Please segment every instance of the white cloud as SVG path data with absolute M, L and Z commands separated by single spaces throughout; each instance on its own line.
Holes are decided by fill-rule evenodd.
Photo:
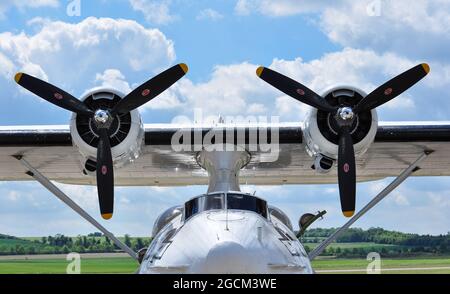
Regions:
M 306 85 L 320 94 L 327 88 L 337 85 L 349 85 L 357 87 L 368 93 L 386 81 L 419 63 L 419 60 L 413 60 L 391 53 L 380 54 L 370 50 L 363 50 L 346 48 L 341 51 L 327 54 L 320 58 L 306 62 L 299 58 L 292 60 L 281 60 L 275 59 L 270 67 Z M 416 85 L 403 94 L 377 109 L 381 114 L 381 119 L 410 120 L 413 115 L 415 119 L 438 119 L 436 109 L 430 107 L 430 101 L 423 98 L 433 98 L 436 103 L 442 103 L 447 105 L 447 99 L 442 96 L 450 80 L 445 72 L 449 72 L 450 66 L 437 63 L 431 63 L 432 72 Z M 278 107 L 279 111 L 292 109 L 296 114 L 299 110 L 292 107 Z M 287 101 L 285 97 L 277 100 Z
M 141 83 L 170 65 L 175 60 L 175 52 L 172 41 L 168 40 L 159 30 L 145 28 L 134 21 L 103 18 L 88 18 L 76 24 L 46 21 L 42 23 L 42 28 L 33 35 L 28 35 L 23 32 L 16 34 L 8 32 L 0 34 L 0 63 L 3 65 L 0 74 L 7 79 L 6 83 L 12 85 L 12 71 L 22 70 L 38 76 L 76 94 L 84 93 L 86 89 L 96 85 L 112 86 L 127 93 L 137 83 Z M 185 77 L 154 101 L 145 105 L 142 109 L 176 109 L 181 115 L 195 108 L 202 108 L 205 114 L 218 115 L 242 115 L 265 113 L 272 115 L 282 115 L 281 120 L 301 120 L 309 108 L 285 96 L 258 78 L 255 73 L 256 65 L 244 62 L 236 64 L 215 66 L 210 80 L 196 83 Z M 320 93 L 327 87 L 337 84 L 347 84 L 359 87 L 368 92 L 383 82 L 419 62 L 390 53 L 379 54 L 371 50 L 362 50 L 346 48 L 341 51 L 326 54 L 320 58 L 305 62 L 300 58 L 290 60 L 274 59 L 270 67 L 303 83 Z M 409 92 L 397 98 L 382 108 L 389 118 L 403 119 L 409 118 L 416 108 L 428 105 L 424 100 L 417 104 L 417 93 Z M 450 78 L 450 66 L 436 62 L 432 67 L 432 71 L 422 84 L 439 91 L 445 88 Z M 397 114 L 406 108 L 411 111 L 407 114 Z M 126 77 L 134 77 L 135 81 L 127 81 Z M 420 111 L 424 116 L 430 114 Z
M 406 196 L 402 193 L 398 191 L 394 191 L 392 196 L 394 200 L 395 203 L 399 206 L 409 206 L 410 204 Z
M 90 210 L 94 210 L 98 209 L 98 199 L 97 188 L 94 186 L 90 186 L 74 185 L 55 183 L 61 190 L 69 196 L 72 200 L 85 209 Z M 51 194 L 49 196 L 53 197 Z
M 6 79 L 11 78 L 13 77 L 14 65 L 11 60 L 8 59 L 5 55 L 0 52 L 0 76 L 5 78 Z
M 135 87 L 139 86 L 139 84 L 134 84 L 132 88 L 127 81 L 125 76 L 117 69 L 108 69 L 101 73 L 97 73 L 95 79 L 95 83 L 100 87 L 111 88 L 116 89 L 120 91 L 125 95 L 131 92 Z M 175 109 L 181 107 L 182 103 L 177 96 L 174 91 L 174 87 L 177 87 L 177 83 L 170 88 L 159 95 L 153 100 L 147 103 L 140 107 L 140 111 L 145 111 L 148 109 Z
M 130 0 L 130 4 L 134 10 L 142 12 L 144 16 L 147 21 L 156 24 L 167 24 L 174 21 L 177 17 L 170 13 L 170 8 L 171 0 Z
M 325 9 L 321 19 L 322 27 L 330 39 L 345 46 L 369 47 L 382 52 L 393 51 L 419 58 L 427 59 L 445 57 L 450 49 L 450 1 L 446 0 L 431 1 L 421 0 L 413 1 L 402 0 L 398 1 L 380 1 L 379 16 L 367 16 L 367 4 L 373 1 L 343 1 L 340 6 Z
M 18 191 L 12 190 L 7 194 L 7 199 L 10 201 L 14 201 L 14 202 L 20 199 L 20 193 Z
M 288 96 L 284 95 L 276 98 L 276 110 L 280 116 L 284 121 L 288 120 L 289 121 L 296 121 L 303 120 L 306 116 L 311 107 L 305 104 L 297 102 L 292 98 Z
M 251 115 L 262 114 L 266 113 L 267 111 L 267 109 L 265 105 L 261 103 L 253 103 L 249 105 L 247 109 L 247 113 Z
M 303 1 L 289 0 L 272 1 L 268 0 L 237 0 L 235 7 L 235 13 L 242 15 L 248 15 L 252 13 L 259 13 L 271 17 L 278 17 L 314 13 L 319 14 L 319 21 L 316 22 L 331 40 L 344 46 L 350 46 L 358 48 L 369 48 L 378 52 L 394 52 L 415 58 L 420 58 L 425 61 L 431 59 L 446 59 L 450 48 L 450 1 L 446 0 L 429 1 L 425 0 L 419 0 L 415 1 L 403 0 L 390 1 L 386 0 L 367 0 L 357 1 L 345 0 L 332 2 L 328 1 L 307 0 Z M 375 7 L 379 11 L 371 10 Z
M 140 109 L 144 110 L 149 109 L 178 109 L 183 106 L 181 101 L 179 97 L 174 93 L 173 89 L 168 89 L 162 93 L 157 97 L 153 100 L 147 103 L 140 108 Z
M 303 119 L 310 108 L 306 105 L 296 101 L 270 86 L 255 75 L 256 65 L 244 62 L 237 64 L 216 66 L 210 79 L 204 82 L 194 83 L 188 79 L 183 79 L 168 92 L 177 103 L 173 103 L 183 114 L 196 108 L 202 108 L 204 115 L 239 115 L 263 113 L 270 115 L 281 115 L 280 121 L 298 121 Z M 390 53 L 380 54 L 370 50 L 363 50 L 346 48 L 341 51 L 327 54 L 318 59 L 314 59 L 306 62 L 299 58 L 291 60 L 276 59 L 268 66 L 306 85 L 321 95 L 329 87 L 339 85 L 348 85 L 357 87 L 368 93 L 391 78 L 415 65 L 419 62 Z M 381 119 L 392 119 L 396 120 L 409 119 L 413 115 L 424 115 L 416 119 L 432 119 L 436 117 L 435 110 L 429 107 L 429 101 L 422 99 L 419 93 L 426 93 L 438 101 L 447 102 L 436 94 L 446 89 L 445 83 L 441 81 L 443 72 L 449 71 L 449 67 L 436 66 L 438 69 L 405 93 L 379 108 Z M 415 111 L 421 109 L 420 113 Z
M 24 71 L 50 81 L 68 91 L 74 91 L 73 95 L 81 94 L 91 87 L 96 78 L 111 82 L 115 72 L 106 70 L 113 68 L 125 76 L 129 74 L 142 80 L 146 80 L 155 73 L 167 68 L 175 60 L 175 53 L 173 42 L 157 29 L 148 29 L 134 21 L 121 19 L 99 18 L 89 17 L 80 22 L 75 24 L 58 21 L 47 21 L 42 23 L 42 27 L 35 34 L 29 35 L 23 32 L 16 34 L 9 32 L 0 33 L 0 63 L 7 65 L 1 69 L 0 76 L 4 76 L 6 80 L 0 80 L 0 85 L 5 89 L 7 85 L 12 86 L 12 71 Z M 129 88 L 123 80 L 118 86 L 123 90 Z M 119 82 L 122 78 L 116 75 L 115 82 Z M 102 76 L 96 75 L 103 72 Z
M 229 115 L 246 114 L 249 110 L 253 111 L 257 110 L 261 110 L 261 106 L 253 104 L 262 102 L 257 100 L 255 96 L 263 94 L 269 88 L 258 79 L 255 73 L 256 66 L 246 62 L 238 64 L 216 66 L 213 71 L 212 77 L 206 82 L 194 83 L 187 79 L 181 80 L 174 88 L 174 92 L 178 95 L 185 106 L 183 111 L 191 111 L 192 109 L 199 108 L 207 115 Z
M 104 87 L 116 89 L 126 95 L 127 94 L 132 91 L 131 90 L 130 86 L 128 83 L 125 79 L 124 75 L 118 70 L 116 69 L 107 69 L 101 74 L 97 73 L 95 80 L 97 83 L 101 83 L 99 87 Z
M 223 19 L 224 16 L 222 14 L 215 10 L 210 8 L 208 8 L 200 11 L 196 18 L 198 20 L 211 20 L 216 21 L 222 19 Z

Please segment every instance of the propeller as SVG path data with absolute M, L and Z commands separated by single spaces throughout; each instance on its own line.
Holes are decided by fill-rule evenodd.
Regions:
M 176 82 L 187 73 L 188 69 L 186 64 L 180 63 L 168 69 L 139 86 L 127 95 L 116 104 L 113 109 L 91 109 L 84 103 L 70 94 L 55 86 L 30 75 L 23 73 L 17 73 L 15 76 L 15 82 L 40 97 L 55 105 L 80 115 L 86 115 L 92 118 L 95 124 L 98 134 L 99 139 L 97 150 L 96 174 L 99 203 L 101 215 L 105 219 L 110 219 L 113 213 L 114 199 L 114 178 L 113 163 L 109 130 L 117 115 L 129 112 L 148 102 L 163 92 Z
M 429 73 L 430 69 L 427 63 L 422 63 L 406 71 L 383 84 L 370 93 L 353 106 L 332 106 L 322 97 L 304 85 L 266 67 L 260 67 L 255 71 L 260 78 L 284 93 L 301 102 L 309 105 L 315 108 L 332 114 L 339 129 L 338 134 L 339 138 L 338 145 L 338 182 L 342 212 L 346 217 L 350 217 L 354 214 L 356 198 L 356 171 L 354 147 L 350 131 L 352 125 L 358 114 L 365 111 L 369 111 L 393 99 L 414 85 Z

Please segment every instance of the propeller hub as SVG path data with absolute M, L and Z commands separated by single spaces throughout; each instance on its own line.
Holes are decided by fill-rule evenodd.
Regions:
M 103 125 L 107 123 L 110 119 L 111 117 L 108 111 L 100 109 L 95 111 L 94 118 L 95 122 L 99 125 Z
M 344 121 L 348 121 L 353 119 L 354 117 L 354 113 L 352 109 L 353 108 L 347 107 L 343 107 L 338 110 L 338 116 Z

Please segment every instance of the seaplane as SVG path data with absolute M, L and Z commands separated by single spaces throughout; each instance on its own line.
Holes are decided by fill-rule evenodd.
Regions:
M 111 239 L 120 248 L 140 263 L 137 273 L 145 274 L 226 273 L 265 273 L 314 274 L 311 263 L 330 243 L 410 176 L 450 176 L 450 122 L 411 121 L 407 122 L 378 122 L 376 108 L 400 95 L 427 75 L 431 69 L 426 63 L 420 64 L 400 74 L 369 93 L 353 86 L 341 85 L 330 88 L 318 94 L 306 86 L 267 67 L 254 68 L 263 86 L 265 82 L 301 103 L 309 104 L 313 108 L 303 122 L 230 122 L 175 124 L 144 124 L 137 108 L 151 101 L 188 73 L 188 65 L 180 63 L 155 76 L 127 94 L 108 88 L 95 88 L 79 99 L 51 84 L 25 73 L 19 73 L 14 77 L 17 84 L 56 106 L 73 112 L 69 125 L 0 126 L 0 181 L 36 181 Z M 70 184 L 97 186 L 100 214 L 106 221 L 114 215 L 114 186 L 173 186 L 206 185 L 207 191 L 161 213 L 154 222 L 151 245 L 135 253 L 56 186 L 54 182 Z M 241 192 L 240 185 L 326 184 L 337 182 L 343 218 L 348 221 L 308 254 L 299 239 L 311 223 L 324 216 L 325 212 L 305 213 L 300 217 L 297 230 L 283 211 L 255 194 Z M 394 176 L 393 181 L 359 211 L 355 211 L 357 182 L 377 180 Z

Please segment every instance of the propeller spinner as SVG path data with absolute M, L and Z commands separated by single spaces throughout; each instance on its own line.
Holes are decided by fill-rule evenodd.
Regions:
M 110 137 L 109 132 L 113 122 L 119 114 L 127 113 L 137 108 L 153 99 L 171 86 L 187 73 L 188 69 L 186 64 L 181 63 L 170 68 L 142 84 L 127 95 L 121 100 L 111 109 L 91 109 L 83 102 L 66 92 L 53 85 L 34 77 L 24 73 L 16 73 L 15 80 L 18 84 L 40 97 L 55 105 L 80 115 L 86 115 L 92 118 L 98 131 L 99 140 L 97 147 L 96 178 L 100 210 L 101 214 L 104 219 L 110 219 L 113 213 L 114 199 L 114 176 Z
M 315 108 L 329 113 L 333 116 L 338 127 L 338 134 L 339 138 L 338 145 L 338 182 L 342 212 L 346 217 L 350 217 L 354 214 L 356 198 L 356 172 L 354 146 L 350 132 L 350 128 L 357 117 L 359 113 L 371 110 L 393 99 L 408 89 L 415 84 L 429 73 L 430 69 L 427 63 L 422 63 L 406 71 L 390 80 L 379 87 L 366 96 L 355 105 L 351 106 L 346 105 L 336 106 L 332 106 L 322 97 L 304 85 L 277 72 L 265 67 L 260 67 L 255 71 L 260 78 L 286 94 L 299 101 Z

